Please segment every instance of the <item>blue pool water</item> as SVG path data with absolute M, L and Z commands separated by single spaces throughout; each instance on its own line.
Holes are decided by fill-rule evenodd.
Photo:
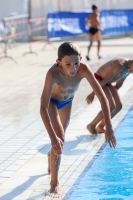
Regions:
M 99 153 L 94 159 L 91 165 L 89 164 L 82 174 L 80 176 L 69 193 L 70 196 L 66 199 L 71 200 L 133 200 L 133 106 L 128 112 L 128 113 L 125 117 L 119 124 L 115 130 L 117 141 L 117 149 L 111 149 L 108 145 L 104 145 Z

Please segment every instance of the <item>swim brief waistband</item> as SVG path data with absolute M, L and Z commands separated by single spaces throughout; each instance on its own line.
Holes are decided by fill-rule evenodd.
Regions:
M 95 78 L 98 80 L 103 80 L 102 77 L 101 78 L 98 74 L 94 73 Z

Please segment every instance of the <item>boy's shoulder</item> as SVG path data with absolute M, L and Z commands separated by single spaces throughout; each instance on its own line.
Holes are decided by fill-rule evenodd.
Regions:
M 80 62 L 80 70 L 84 70 L 89 68 L 91 67 L 87 64 L 82 62 Z
M 91 18 L 93 15 L 93 13 L 90 13 L 88 16 L 88 18 Z
M 82 62 L 80 62 L 80 66 L 88 66 L 86 63 Z
M 114 67 L 120 68 L 126 64 L 124 63 L 130 60 L 127 58 L 119 57 L 121 58 L 116 58 L 112 60 L 112 63 Z
M 48 71 L 52 73 L 53 72 L 57 72 L 59 68 L 60 67 L 56 64 L 58 63 L 54 63 L 49 69 Z
M 58 66 L 57 63 L 55 63 L 48 69 L 51 70 L 56 70 Z
M 58 73 L 59 69 L 59 65 L 58 67 L 57 63 L 53 64 L 48 70 L 47 73 L 49 76 L 53 76 L 54 78 Z
M 82 62 L 81 61 L 79 69 L 79 73 L 84 74 L 90 71 L 91 71 L 90 68 L 91 67 L 87 64 Z

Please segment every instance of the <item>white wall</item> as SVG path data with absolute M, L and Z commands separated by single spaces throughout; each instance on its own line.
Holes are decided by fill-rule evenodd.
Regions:
M 41 17 L 46 16 L 49 11 L 65 11 L 82 10 L 86 10 L 91 9 L 92 4 L 96 3 L 95 4 L 100 8 L 98 9 L 133 9 L 133 1 L 131 0 L 87 0 L 31 0 L 32 6 L 32 17 Z M 0 0 L 0 19 L 9 15 L 13 12 L 17 12 L 19 14 L 23 14 L 27 12 L 26 5 L 27 7 L 28 0 Z
M 133 9 L 133 1 L 131 0 L 94 0 L 96 1 L 92 0 L 32 0 L 32 7 L 34 8 L 33 11 L 36 10 L 36 14 L 34 15 L 37 15 L 37 9 L 39 9 L 38 13 L 39 17 L 42 13 L 40 10 L 43 9 L 43 13 L 45 15 L 50 11 L 65 11 L 82 10 L 86 10 L 91 9 L 92 4 L 96 3 L 95 4 L 102 10 L 103 9 Z M 42 8 L 39 8 L 40 7 Z

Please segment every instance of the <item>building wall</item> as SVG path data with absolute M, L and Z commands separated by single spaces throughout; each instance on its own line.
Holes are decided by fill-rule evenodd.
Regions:
M 10 13 L 14 13 L 17 12 L 19 14 L 23 14 L 25 13 L 24 8 L 24 1 L 26 0 L 0 0 L 0 20 L 3 19 L 3 18 L 8 16 L 12 14 Z
M 87 10 L 91 9 L 92 4 L 94 4 L 94 0 L 31 0 L 32 4 L 32 10 L 34 17 L 46 16 L 49 11 L 66 11 L 83 10 Z M 98 9 L 133 9 L 133 1 L 129 0 L 95 0 L 95 4 L 100 8 Z
M 92 0 L 31 0 L 32 8 L 32 17 L 41 17 L 46 16 L 49 11 L 65 11 L 82 10 L 86 10 L 91 9 L 91 5 L 95 3 L 97 5 L 98 5 L 99 9 L 133 9 L 133 1 L 129 0 L 94 0 L 96 1 Z M 27 10 L 28 0 L 0 0 L 0 19 L 2 19 L 2 18 L 10 15 L 11 13 L 16 12 L 19 14 L 23 14 L 27 13 Z

